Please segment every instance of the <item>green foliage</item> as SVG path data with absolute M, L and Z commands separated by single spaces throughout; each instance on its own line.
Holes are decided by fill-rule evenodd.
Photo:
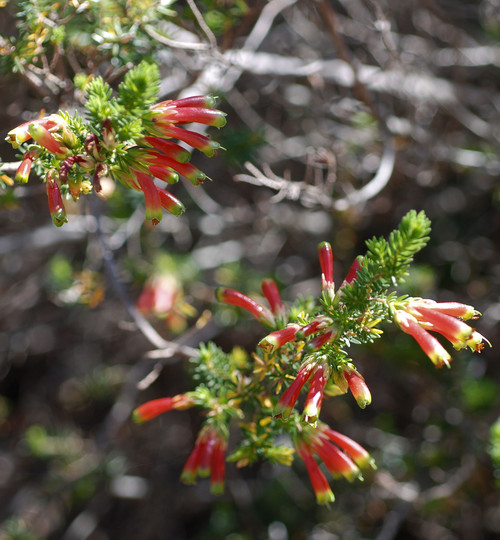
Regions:
M 462 398 L 467 409 L 473 412 L 478 412 L 488 410 L 498 401 L 499 390 L 499 386 L 497 382 L 489 378 L 482 378 L 478 379 L 465 376 L 462 382 Z
M 368 250 L 366 254 L 362 259 L 362 263 L 354 283 L 345 287 L 343 293 L 345 303 L 360 310 L 364 309 L 369 298 L 374 294 L 378 295 L 390 286 L 394 286 L 408 275 L 409 266 L 413 260 L 414 255 L 426 245 L 429 238 L 430 228 L 430 222 L 423 212 L 418 213 L 413 210 L 404 216 L 398 229 L 391 233 L 388 240 L 381 238 L 373 238 L 366 242 Z
M 159 91 L 160 76 L 158 68 L 156 64 L 145 62 L 141 62 L 140 64 L 128 71 L 118 90 L 118 101 L 126 110 L 142 116 L 149 110 L 149 106 L 153 104 L 157 99 Z
M 122 112 L 118 106 L 116 98 L 112 98 L 112 88 L 100 77 L 94 77 L 85 88 L 86 96 L 85 107 L 89 114 L 89 119 L 98 125 L 100 125 L 105 119 L 117 116 Z
M 0 66 L 4 71 L 23 72 L 34 67 L 43 68 L 45 59 L 57 56 L 77 58 L 81 55 L 101 62 L 111 57 L 116 67 L 132 62 L 136 64 L 153 53 L 156 44 L 144 30 L 144 25 L 151 24 L 156 25 L 166 20 L 171 20 L 176 13 L 167 7 L 171 3 L 164 0 L 93 0 L 89 1 L 55 2 L 48 0 L 18 0 L 16 13 L 18 20 L 17 35 L 10 37 L 4 47 L 4 54 L 0 56 Z
M 132 143 L 143 135 L 144 123 L 150 121 L 151 115 L 150 106 L 156 101 L 159 90 L 159 71 L 156 65 L 143 61 L 129 71 L 126 75 L 123 82 L 119 85 L 117 97 L 113 97 L 112 89 L 100 76 L 91 80 L 85 88 L 86 101 L 85 107 L 89 113 L 89 119 L 95 124 L 100 125 L 109 118 L 120 140 L 127 143 Z

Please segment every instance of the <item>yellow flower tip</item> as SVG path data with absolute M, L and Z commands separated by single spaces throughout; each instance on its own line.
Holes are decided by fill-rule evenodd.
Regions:
M 138 409 L 135 409 L 132 414 L 132 420 L 137 424 L 141 424 L 145 422 L 146 420 L 140 413 Z

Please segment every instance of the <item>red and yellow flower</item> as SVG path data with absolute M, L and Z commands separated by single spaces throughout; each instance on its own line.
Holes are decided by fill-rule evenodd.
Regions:
M 186 484 L 195 484 L 198 476 L 202 477 L 206 477 L 210 476 L 210 488 L 213 494 L 220 494 L 224 491 L 225 477 L 225 455 L 227 444 L 227 435 L 220 430 L 211 425 L 206 425 L 200 431 L 193 450 L 185 463 L 181 476 L 181 481 Z
M 395 321 L 404 332 L 412 336 L 417 342 L 436 367 L 450 366 L 451 356 L 436 338 L 429 331 L 435 332 L 442 335 L 458 350 L 467 347 L 476 352 L 480 352 L 484 347 L 485 338 L 463 321 L 465 320 L 477 318 L 480 314 L 471 306 L 454 302 L 447 302 L 441 303 L 426 299 L 409 300 L 402 308 L 392 310 Z
M 376 468 L 373 460 L 368 452 L 360 445 L 348 437 L 333 430 L 327 425 L 320 422 L 315 428 L 305 425 L 297 432 L 293 442 L 298 455 L 305 463 L 318 504 L 327 504 L 334 501 L 334 495 L 326 478 L 315 459 L 315 455 L 321 460 L 334 478 L 342 476 L 349 481 L 363 478 L 361 471 L 370 468 Z

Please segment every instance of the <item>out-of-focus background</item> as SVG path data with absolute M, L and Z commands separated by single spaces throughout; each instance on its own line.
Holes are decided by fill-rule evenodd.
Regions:
M 212 92 L 219 97 L 218 107 L 228 113 L 227 127 L 209 132 L 226 149 L 210 160 L 195 154 L 192 160 L 213 179 L 200 189 L 181 183 L 172 190 L 188 207 L 180 219 L 167 215 L 156 229 L 144 223 L 143 200 L 119 186 L 109 186 L 108 199 L 86 198 L 70 208 L 69 223 L 57 230 L 50 221 L 43 184 L 34 173 L 28 185 L 13 187 L 1 176 L 0 212 L 0 539 L 151 540 L 306 540 L 488 540 L 500 538 L 500 369 L 497 361 L 500 279 L 500 141 L 500 3 L 496 0 L 302 0 L 78 1 L 57 3 L 41 1 L 3 2 L 0 11 L 1 96 L 0 139 L 13 127 L 40 114 L 81 107 L 81 98 L 71 85 L 75 73 L 98 74 L 115 86 L 141 58 L 151 58 L 161 66 L 161 99 Z M 292 468 L 262 464 L 241 471 L 228 463 L 225 495 L 213 497 L 205 480 L 190 488 L 179 483 L 180 472 L 193 444 L 201 420 L 194 411 L 171 413 L 140 427 L 129 421 L 130 410 L 145 400 L 190 390 L 189 364 L 182 357 L 156 358 L 151 345 L 130 318 L 119 295 L 125 292 L 133 303 L 151 274 L 166 274 L 173 307 L 166 318 L 148 320 L 164 338 L 192 346 L 209 339 L 229 350 L 237 344 L 251 352 L 264 330 L 248 316 L 217 305 L 212 292 L 219 284 L 254 293 L 263 277 L 275 277 L 286 300 L 319 291 L 318 241 L 328 240 L 334 247 L 336 280 L 340 283 L 367 238 L 390 233 L 409 209 L 424 210 L 433 223 L 431 242 L 418 256 L 402 293 L 471 304 L 484 314 L 476 326 L 493 344 L 481 354 L 455 351 L 451 370 L 436 370 L 411 338 L 390 327 L 374 345 L 350 351 L 372 391 L 373 405 L 361 412 L 350 395 L 327 400 L 321 418 L 370 449 L 379 467 L 363 484 L 332 480 L 337 501 L 328 508 L 317 506 L 304 468 L 297 462 Z M 18 157 L 7 143 L 0 143 L 0 174 L 13 175 Z M 106 271 L 104 257 L 112 252 L 115 276 Z

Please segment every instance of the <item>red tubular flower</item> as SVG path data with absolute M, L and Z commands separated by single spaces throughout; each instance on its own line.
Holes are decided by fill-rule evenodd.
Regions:
M 274 326 L 275 322 L 273 314 L 266 308 L 262 306 L 247 296 L 240 292 L 232 289 L 221 287 L 217 289 L 216 294 L 217 299 L 221 302 L 243 308 L 250 312 L 259 322 L 268 326 Z
M 258 346 L 268 353 L 272 353 L 273 352 L 287 343 L 295 340 L 296 333 L 300 328 L 300 326 L 292 323 L 287 326 L 286 328 L 275 331 L 263 338 L 258 344 Z
M 224 490 L 225 478 L 225 463 L 226 441 L 220 437 L 216 442 L 213 451 L 211 462 L 211 466 L 210 489 L 213 494 L 222 494 Z
M 302 327 L 298 333 L 297 331 L 297 339 L 302 339 L 318 332 L 325 329 L 329 325 L 333 322 L 331 320 L 321 316 L 316 318 L 308 324 Z
M 206 448 L 206 441 L 200 438 L 201 436 L 201 432 L 195 444 L 195 446 L 184 465 L 181 475 L 180 481 L 188 485 L 195 484 L 198 473 L 198 468 L 200 459 L 204 453 Z
M 335 330 L 330 330 L 320 334 L 309 341 L 307 345 L 308 350 L 317 350 L 327 343 L 335 338 L 337 334 Z
M 181 201 L 167 191 L 163 189 L 157 187 L 157 190 L 160 197 L 160 201 L 163 208 L 175 216 L 179 216 L 185 211 L 185 207 Z
M 428 329 L 440 333 L 446 337 L 450 336 L 450 340 L 457 348 L 462 348 L 466 346 L 466 342 L 470 337 L 474 330 L 464 322 L 450 315 L 434 310 L 434 309 L 410 304 L 408 307 L 414 314 L 416 311 L 416 317 L 421 325 Z
M 46 182 L 46 191 L 48 199 L 48 204 L 53 223 L 58 227 L 60 227 L 67 222 L 67 218 L 63 201 L 59 186 L 55 178 L 56 174 L 57 174 L 55 170 L 51 170 L 47 175 Z
M 396 310 L 394 313 L 394 319 L 401 329 L 413 337 L 417 342 L 436 367 L 440 368 L 445 365 L 449 367 L 449 362 L 451 361 L 451 357 L 437 339 L 430 334 L 422 327 L 414 316 L 402 310 Z
M 20 183 L 27 183 L 29 178 L 30 173 L 34 158 L 38 155 L 39 151 L 37 149 L 33 149 L 24 153 L 23 159 L 16 173 L 15 180 Z
M 303 412 L 304 420 L 309 423 L 316 422 L 319 416 L 323 399 L 324 390 L 329 378 L 330 369 L 327 364 L 319 364 L 312 375 L 310 387 L 306 399 Z
M 226 437 L 211 426 L 205 426 L 200 432 L 196 441 L 195 446 L 184 466 L 181 476 L 181 482 L 188 484 L 195 484 L 197 476 L 203 477 L 211 475 L 211 491 L 216 494 L 222 493 L 224 488 L 225 472 L 225 465 Z
M 212 461 L 214 449 L 216 445 L 217 437 L 215 431 L 211 430 L 206 430 L 205 437 L 203 443 L 203 451 L 200 453 L 198 462 L 197 475 L 203 478 L 210 476 L 211 472 Z
M 325 476 L 321 471 L 310 450 L 306 445 L 300 444 L 297 447 L 297 452 L 300 458 L 304 461 L 316 498 L 317 503 L 323 505 L 334 501 L 335 499 L 334 495 Z
M 274 315 L 282 316 L 284 311 L 284 306 L 281 300 L 280 293 L 277 285 L 275 281 L 271 279 L 265 279 L 262 281 L 261 288 L 262 292 L 267 300 Z
M 156 123 L 158 127 L 161 131 L 163 123 L 169 125 L 173 123 L 177 124 L 198 123 L 215 127 L 220 128 L 226 124 L 225 113 L 219 110 L 203 107 L 173 107 L 171 103 L 164 108 L 155 108 L 158 112 L 153 119 Z
M 342 476 L 351 482 L 357 479 L 362 479 L 361 471 L 360 470 L 348 455 L 343 452 L 336 446 L 326 439 L 317 436 L 312 443 L 313 450 L 324 463 L 334 478 L 340 475 Z
M 179 175 L 174 170 L 167 168 L 157 166 L 153 165 L 149 165 L 148 169 L 153 176 L 157 178 L 170 184 L 176 184 L 179 180 Z
M 180 163 L 184 163 L 189 161 L 191 156 L 189 151 L 177 144 L 171 141 L 158 137 L 148 136 L 144 138 L 145 142 L 154 148 L 161 152 L 165 154 L 174 160 Z
M 166 126 L 162 128 L 162 134 L 169 137 L 173 137 L 184 142 L 192 147 L 197 149 L 204 153 L 208 157 L 213 157 L 217 149 L 221 148 L 217 142 L 213 141 L 208 137 L 202 134 L 172 125 L 170 126 Z
M 329 439 L 347 453 L 350 458 L 362 469 L 366 469 L 370 467 L 376 469 L 375 462 L 368 452 L 360 445 L 356 442 L 348 437 L 332 429 L 325 424 L 321 428 L 322 433 Z
M 135 175 L 140 187 L 144 194 L 145 200 L 146 213 L 145 218 L 152 221 L 154 225 L 158 224 L 162 218 L 162 206 L 160 196 L 152 178 L 148 174 L 134 170 Z
M 161 274 L 150 277 L 146 282 L 144 288 L 136 302 L 136 306 L 142 313 L 146 314 L 165 315 L 173 309 L 176 303 L 183 295 L 181 286 L 177 279 L 168 274 Z
M 329 293 L 332 298 L 335 291 L 335 286 L 333 278 L 333 254 L 331 246 L 328 242 L 321 242 L 318 247 L 318 253 L 322 274 L 321 278 L 322 282 L 322 290 Z
M 29 125 L 28 131 L 30 136 L 37 142 L 45 148 L 50 152 L 58 156 L 65 156 L 70 152 L 68 148 L 57 141 L 47 128 L 44 127 L 40 122 L 34 122 Z
M 351 266 L 347 275 L 344 281 L 343 285 L 346 283 L 351 285 L 356 278 L 358 272 L 361 267 L 361 265 L 358 259 L 359 258 L 356 258 Z
M 184 107 L 196 107 L 213 108 L 216 103 L 216 98 L 211 95 L 201 95 L 199 96 L 191 96 L 174 100 L 169 100 L 159 103 L 157 106 L 153 107 L 169 105 L 177 108 Z
M 29 129 L 32 124 L 37 124 L 42 126 L 49 130 L 57 129 L 64 126 L 65 124 L 64 120 L 58 115 L 49 115 L 51 116 L 25 122 L 8 132 L 7 140 L 12 144 L 13 148 L 18 148 L 23 143 L 29 140 L 33 136 L 29 133 Z
M 298 454 L 305 462 L 318 503 L 324 504 L 333 500 L 333 495 L 326 479 L 320 470 L 314 458 L 314 453 L 318 456 L 334 477 L 342 475 L 350 481 L 362 478 L 360 469 L 371 467 L 375 468 L 374 462 L 368 452 L 357 443 L 331 429 L 326 424 L 320 423 L 315 427 L 302 425 L 301 431 L 295 436 L 293 442 Z
M 155 167 L 173 169 L 186 178 L 194 185 L 198 185 L 203 182 L 203 180 L 207 178 L 205 174 L 190 163 L 181 163 L 163 154 L 153 151 L 148 151 L 144 158 L 149 164 Z
M 371 403 L 371 394 L 367 385 L 366 384 L 364 379 L 361 374 L 352 368 L 344 368 L 344 375 L 352 394 L 360 408 L 364 409 L 368 405 Z
M 195 403 L 193 398 L 186 394 L 179 394 L 179 395 L 152 400 L 145 403 L 135 409 L 132 414 L 133 420 L 137 423 L 142 423 L 150 420 L 166 412 L 173 410 L 184 410 L 192 407 Z
M 438 302 L 428 299 L 414 300 L 409 304 L 409 308 L 424 308 L 432 311 L 449 315 L 454 317 L 458 317 L 464 320 L 475 319 L 482 315 L 472 306 L 456 302 Z
M 275 417 L 281 417 L 288 418 L 296 402 L 303 387 L 310 377 L 315 367 L 315 365 L 311 363 L 305 363 L 299 370 L 297 376 L 285 392 L 281 396 L 275 408 L 274 413 Z

